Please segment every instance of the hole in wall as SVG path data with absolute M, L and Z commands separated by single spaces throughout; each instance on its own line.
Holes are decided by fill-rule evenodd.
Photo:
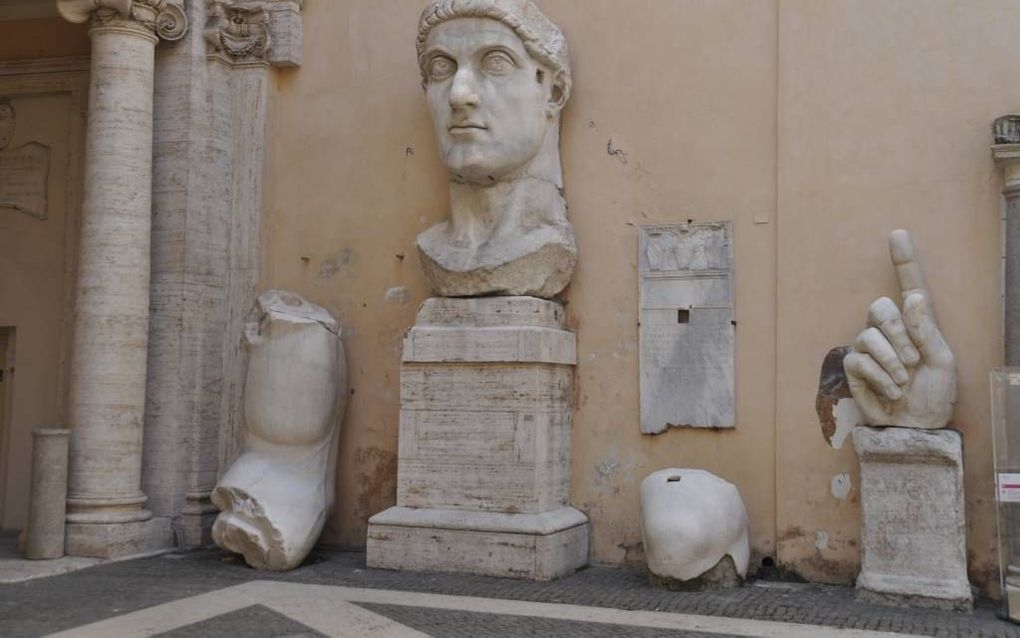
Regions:
M 678 324 L 686 324 L 690 323 L 690 315 L 691 313 L 689 309 L 678 309 Z

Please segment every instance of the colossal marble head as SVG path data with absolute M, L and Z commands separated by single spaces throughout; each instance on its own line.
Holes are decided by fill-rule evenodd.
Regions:
M 12 105 L 6 102 L 0 102 L 0 150 L 4 149 L 9 145 L 14 134 L 15 115 Z
M 458 182 L 485 185 L 528 176 L 562 184 L 558 147 L 560 112 L 570 96 L 571 76 L 567 44 L 561 31 L 529 0 L 436 0 L 422 14 L 416 43 L 420 70 L 443 160 Z
M 551 299 L 567 286 L 578 258 L 573 232 L 566 215 L 559 149 L 560 114 L 570 95 L 571 75 L 567 46 L 562 32 L 529 0 L 434 0 L 421 15 L 416 43 L 418 61 L 442 160 L 451 172 L 450 207 L 447 219 L 420 234 L 417 243 L 424 269 L 434 291 L 442 296 L 528 295 Z

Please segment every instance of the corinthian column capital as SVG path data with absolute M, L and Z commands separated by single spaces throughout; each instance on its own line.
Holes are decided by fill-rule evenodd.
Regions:
M 146 29 L 163 40 L 174 41 L 182 38 L 188 27 L 188 19 L 183 7 L 183 0 L 56 0 L 58 10 L 65 19 L 74 23 L 82 23 L 91 20 L 95 26 L 110 25 L 119 22 L 127 22 L 134 23 Z

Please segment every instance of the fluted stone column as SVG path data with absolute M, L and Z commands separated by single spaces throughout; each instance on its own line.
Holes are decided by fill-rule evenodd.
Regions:
M 67 523 L 67 553 L 79 556 L 114 557 L 146 551 L 146 523 L 152 514 L 143 508 L 146 498 L 141 490 L 142 442 L 149 316 L 150 244 L 152 171 L 154 49 L 159 39 L 179 39 L 186 27 L 186 18 L 178 3 L 165 0 L 57 0 L 62 16 L 73 22 L 91 21 L 92 53 L 84 187 L 68 416 L 72 431 Z

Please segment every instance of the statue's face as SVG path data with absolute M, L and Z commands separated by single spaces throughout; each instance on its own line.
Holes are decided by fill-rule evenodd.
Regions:
M 513 30 L 496 20 L 485 18 L 458 18 L 437 25 L 429 34 L 425 48 L 426 93 L 443 161 L 459 179 L 473 183 L 484 184 L 501 181 L 524 169 L 539 153 L 559 109 L 551 98 L 553 81 L 551 72 L 533 59 Z
M 14 113 L 13 108 L 8 104 L 0 104 L 0 150 L 6 148 L 10 143 L 14 133 Z

